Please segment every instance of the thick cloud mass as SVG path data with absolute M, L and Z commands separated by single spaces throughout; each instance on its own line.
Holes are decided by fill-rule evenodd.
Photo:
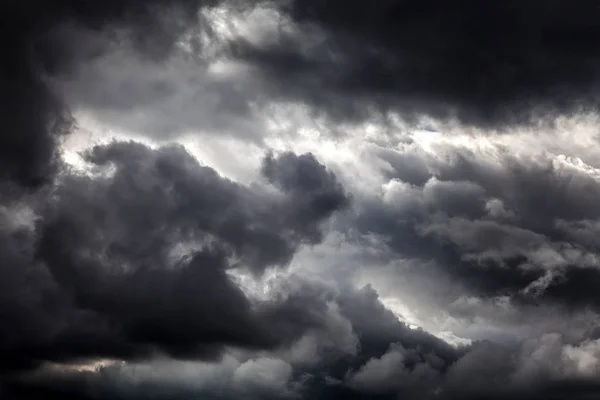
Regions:
M 521 291 L 523 297 L 538 300 L 542 297 L 570 305 L 577 304 L 597 307 L 597 299 L 593 291 L 579 289 L 580 285 L 594 285 L 599 261 L 595 241 L 585 240 L 598 216 L 595 199 L 599 188 L 596 178 L 567 158 L 533 160 L 518 158 L 500 151 L 490 159 L 484 159 L 457 145 L 444 150 L 448 156 L 443 158 L 425 157 L 420 161 L 425 162 L 430 178 L 411 185 L 410 178 L 405 178 L 402 163 L 411 160 L 400 152 L 394 168 L 398 169 L 397 175 L 387 186 L 383 204 L 368 206 L 360 218 L 362 229 L 384 235 L 390 246 L 405 255 L 434 260 L 448 273 L 468 284 L 476 293 L 486 296 L 494 296 Z
M 225 400 L 438 399 L 442 400 L 587 399 L 600 397 L 600 242 L 600 161 L 598 122 L 600 7 L 593 1 L 389 1 L 237 0 L 9 1 L 1 7 L 0 30 L 3 58 L 0 74 L 0 399 L 214 399 Z
M 80 57 L 91 57 L 102 48 L 102 41 L 92 36 L 73 37 L 82 33 L 64 26 L 66 23 L 92 30 L 120 29 L 130 36 L 140 51 L 153 57 L 165 57 L 195 14 L 198 6 L 210 3 L 192 0 L 172 1 L 155 0 L 145 1 L 129 0 L 123 1 L 83 2 L 62 0 L 50 3 L 42 1 L 16 1 L 10 0 L 3 5 L 0 33 L 5 60 L 0 71 L 0 83 L 2 90 L 0 120 L 3 132 L 0 138 L 1 166 L 4 177 L 15 180 L 28 186 L 35 186 L 45 182 L 55 172 L 58 162 L 56 144 L 67 133 L 72 122 L 70 113 L 59 94 L 54 93 L 47 81 L 49 75 L 64 72 L 79 62 Z
M 304 46 L 290 44 L 309 40 L 292 36 L 271 45 L 262 47 L 240 45 L 239 52 L 265 68 L 284 93 L 292 93 L 337 117 L 352 119 L 362 115 L 374 106 L 418 117 L 422 113 L 440 117 L 456 117 L 465 122 L 483 126 L 521 123 L 589 107 L 595 108 L 598 100 L 599 60 L 595 42 L 600 34 L 597 3 L 590 1 L 568 2 L 535 0 L 495 2 L 491 4 L 474 1 L 429 1 L 395 0 L 382 2 L 352 1 L 294 1 L 285 3 L 284 13 L 305 29 L 319 29 L 322 36 L 308 52 Z
M 242 186 L 219 176 L 213 169 L 202 166 L 179 145 L 155 149 L 133 142 L 115 142 L 90 149 L 85 158 L 100 171 L 98 176 L 63 174 L 44 204 L 34 205 L 36 220 L 31 227 L 6 228 L 2 232 L 4 236 L 3 325 L 14 327 L 1 335 L 0 347 L 4 368 L 38 361 L 93 357 L 145 357 L 155 349 L 180 357 L 213 357 L 221 344 L 269 348 L 286 339 L 270 323 L 225 273 L 229 268 L 247 268 L 259 274 L 270 266 L 284 266 L 301 243 L 314 243 L 320 235 L 319 223 L 347 204 L 341 186 L 321 187 L 317 194 L 304 192 L 304 213 L 295 214 L 296 188 L 293 182 L 276 192 Z M 274 174 L 292 175 L 300 180 L 315 179 L 335 183 L 335 177 L 311 156 L 287 154 L 279 158 L 270 157 Z M 340 199 L 325 209 L 319 206 L 320 197 Z M 295 160 L 302 160 L 310 175 L 296 165 Z M 268 305 L 271 315 L 281 305 Z M 298 335 L 297 327 L 288 334 Z

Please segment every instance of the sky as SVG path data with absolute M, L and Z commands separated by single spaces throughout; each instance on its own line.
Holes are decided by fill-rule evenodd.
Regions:
M 472 0 L 54 0 L 8 0 L 1 5 L 0 22 L 0 331 L 0 399 L 147 400 L 580 400 L 600 398 L 600 112 L 600 8 L 595 0 L 530 0 L 487 2 Z

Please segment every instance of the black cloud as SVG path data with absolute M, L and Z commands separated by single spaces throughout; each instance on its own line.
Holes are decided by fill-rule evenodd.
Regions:
M 546 334 L 511 343 L 476 342 L 458 349 L 422 329 L 412 329 L 385 306 L 374 287 L 330 286 L 285 275 L 279 292 L 267 299 L 251 295 L 237 272 L 247 273 L 254 282 L 289 265 L 301 248 L 323 243 L 326 224 L 342 211 L 357 205 L 335 229 L 350 226 L 344 239 L 381 239 L 387 261 L 418 260 L 397 273 L 408 281 L 416 275 L 432 281 L 434 304 L 457 317 L 476 318 L 456 300 L 486 301 L 501 297 L 514 308 L 599 313 L 597 290 L 600 283 L 598 180 L 583 161 L 547 156 L 514 156 L 497 146 L 487 155 L 458 146 L 411 153 L 418 144 L 405 142 L 404 152 L 381 147 L 375 156 L 387 164 L 385 194 L 354 203 L 339 178 L 311 154 L 270 153 L 261 161 L 259 181 L 249 184 L 236 183 L 201 163 L 179 144 L 155 147 L 127 140 L 89 147 L 83 154 L 86 173 L 64 162 L 59 146 L 76 125 L 65 99 L 127 113 L 140 96 L 145 103 L 195 82 L 206 86 L 207 110 L 190 119 L 197 103 L 166 122 L 160 113 L 140 125 L 166 134 L 209 117 L 206 127 L 239 129 L 254 111 L 282 100 L 289 106 L 301 105 L 331 117 L 326 123 L 357 121 L 396 112 L 410 122 L 423 116 L 457 119 L 463 123 L 500 129 L 595 110 L 598 102 L 600 9 L 594 1 L 565 2 L 536 0 L 493 2 L 427 0 L 240 2 L 188 0 L 24 1 L 3 4 L 0 28 L 4 62 L 0 68 L 0 378 L 0 398 L 61 398 L 205 398 L 417 399 L 581 399 L 598 397 L 597 369 L 600 358 L 597 323 L 592 320 L 584 332 Z M 225 46 L 230 61 L 247 63 L 244 78 L 198 77 L 196 67 L 208 72 L 202 40 L 190 39 L 193 55 L 184 62 L 186 77 L 148 78 L 161 68 L 147 70 L 123 98 L 113 98 L 100 90 L 112 73 L 91 71 L 130 53 L 129 73 L 109 89 L 116 91 L 147 62 L 155 66 L 171 59 L 179 40 L 203 22 L 198 9 L 225 3 L 246 10 L 255 6 L 276 8 L 284 26 L 265 42 L 245 37 L 222 38 L 215 32 L 196 30 Z M 159 355 L 186 367 L 202 361 L 228 376 L 221 381 L 210 374 L 207 388 L 190 379 L 158 382 L 141 365 L 151 368 Z M 76 371 L 72 366 L 102 359 L 126 360 L 93 372 Z M 65 83 L 72 77 L 102 77 L 93 85 L 77 86 L 72 98 Z M 200 93 L 192 89 L 182 101 L 193 99 Z M 86 62 L 109 53 L 100 63 Z M 177 102 L 161 109 L 169 113 Z
M 263 163 L 262 172 L 267 179 L 282 190 L 289 196 L 290 210 L 293 214 L 293 218 L 300 224 L 296 228 L 307 236 L 313 237 L 315 242 L 320 241 L 321 237 L 320 232 L 314 229 L 314 222 L 321 220 L 337 209 L 344 208 L 349 204 L 349 198 L 333 173 L 326 170 L 310 153 L 299 156 L 287 151 L 276 159 L 271 155 L 267 156 Z
M 568 2 L 535 0 L 497 2 L 490 4 L 473 1 L 429 1 L 395 0 L 382 2 L 350 1 L 298 1 L 286 2 L 281 8 L 284 15 L 299 26 L 300 38 L 289 33 L 273 44 L 262 46 L 234 43 L 236 53 L 265 68 L 270 83 L 276 86 L 281 95 L 296 97 L 337 118 L 352 119 L 368 117 L 373 109 L 399 112 L 408 118 L 428 114 L 435 117 L 456 117 L 469 124 L 500 127 L 543 119 L 584 109 L 595 109 L 598 100 L 599 60 L 595 43 L 600 33 L 597 5 L 592 1 Z M 307 40 L 311 44 L 310 51 L 304 45 Z
M 142 53 L 154 58 L 162 58 L 168 53 L 179 36 L 193 19 L 199 6 L 210 3 L 192 0 L 171 1 L 157 0 L 143 1 L 131 0 L 123 1 L 83 2 L 62 0 L 50 3 L 36 0 L 12 1 L 2 4 L 1 34 L 4 61 L 0 71 L 0 84 L 2 89 L 0 121 L 3 129 L 0 138 L 2 176 L 31 187 L 48 182 L 59 167 L 57 144 L 71 129 L 73 121 L 60 93 L 53 91 L 47 79 L 51 74 L 65 73 L 83 57 L 91 57 L 102 48 L 102 40 L 92 36 L 81 36 L 81 31 L 68 30 L 69 26 L 77 26 L 92 31 L 105 31 L 107 41 L 118 30 L 127 34 Z
M 299 385 L 290 393 L 282 389 L 286 386 L 271 386 L 280 390 L 264 391 L 266 386 L 239 386 L 241 382 L 221 374 L 225 390 L 219 385 L 197 385 L 195 379 L 203 380 L 207 371 L 199 369 L 192 379 L 181 370 L 182 378 L 166 369 L 161 372 L 175 380 L 171 382 L 150 369 L 137 371 L 135 367 L 110 366 L 102 367 L 99 372 L 47 371 L 7 381 L 3 392 L 9 399 L 32 398 L 54 395 L 77 399 L 131 398 L 180 399 L 196 396 L 219 399 L 236 399 L 242 388 L 245 398 L 267 398 L 278 399 L 301 398 L 330 399 L 392 399 L 401 396 L 408 399 L 568 399 L 586 399 L 598 395 L 598 386 L 591 378 L 569 377 L 570 368 L 577 367 L 577 361 L 562 357 L 563 352 L 578 348 L 585 349 L 586 342 L 567 345 L 559 335 L 552 334 L 514 346 L 509 346 L 483 341 L 458 350 L 421 330 L 413 330 L 401 322 L 381 304 L 376 292 L 369 286 L 359 290 L 346 288 L 337 293 L 311 284 L 301 284 L 289 293 L 288 304 L 297 313 L 311 315 L 316 327 L 326 320 L 325 303 L 330 302 L 337 304 L 359 338 L 359 352 L 354 355 L 327 359 L 310 368 L 299 367 L 293 377 Z M 228 374 L 226 367 L 221 373 Z
M 347 287 L 339 291 L 327 286 L 291 279 L 284 283 L 287 287 L 282 296 L 267 306 L 266 313 L 262 314 L 264 321 L 268 320 L 281 331 L 283 324 L 292 329 L 298 328 L 323 330 L 323 335 L 332 335 L 325 329 L 330 320 L 327 304 L 334 304 L 339 308 L 341 317 L 349 322 L 352 333 L 358 336 L 357 353 L 353 355 L 340 353 L 334 356 L 325 349 L 320 362 L 308 367 L 298 367 L 295 376 L 303 382 L 296 391 L 296 395 L 308 398 L 339 398 L 335 396 L 348 395 L 363 398 L 370 394 L 358 392 L 344 384 L 326 385 L 326 381 L 343 382 L 350 369 L 357 371 L 372 358 L 384 356 L 390 347 L 402 347 L 414 355 L 414 361 L 418 364 L 422 357 L 436 365 L 437 369 L 444 370 L 462 356 L 467 349 L 455 349 L 439 339 L 419 329 L 413 330 L 403 323 L 380 302 L 378 295 L 369 285 L 359 290 Z M 86 372 L 63 371 L 43 372 L 11 380 L 4 387 L 8 396 L 43 395 L 57 395 L 101 399 L 122 396 L 129 398 L 175 399 L 201 395 L 210 398 L 236 399 L 238 394 L 234 387 L 223 391 L 212 388 L 194 387 L 193 382 L 184 380 L 179 385 L 153 384 L 146 375 L 139 375 L 142 385 L 131 382 L 124 385 L 129 379 L 125 370 L 119 375 L 119 366 L 107 366 L 97 375 Z M 261 391 L 259 386 L 247 389 L 243 394 L 249 398 L 270 398 L 277 399 L 290 398 L 284 393 Z M 225 385 L 236 386 L 239 382 L 229 382 L 223 377 Z M 346 339 L 338 336 L 328 338 L 336 342 Z M 176 323 L 181 327 L 181 320 Z
M 287 340 L 267 311 L 257 312 L 254 305 L 225 272 L 232 268 L 247 268 L 259 275 L 267 268 L 287 265 L 300 244 L 315 244 L 320 236 L 319 224 L 348 203 L 340 186 L 320 187 L 316 193 L 303 192 L 304 211 L 296 215 L 294 205 L 298 188 L 292 182 L 277 193 L 260 186 L 249 188 L 220 177 L 213 169 L 203 166 L 180 145 L 153 149 L 134 142 L 114 142 L 90 149 L 85 157 L 102 175 L 62 174 L 52 192 L 38 198 L 39 202 L 32 205 L 37 218 L 33 227 L 10 227 L 8 214 L 3 234 L 2 324 L 14 327 L 0 334 L 0 350 L 4 369 L 28 367 L 42 361 L 102 357 L 132 359 L 149 356 L 155 348 L 178 357 L 216 357 L 222 344 L 266 348 Z M 313 179 L 335 182 L 335 178 L 310 155 L 297 158 L 309 160 L 310 176 L 293 162 L 298 156 L 287 154 L 279 158 L 269 157 L 276 175 L 280 169 L 301 179 Z M 323 210 L 318 196 L 338 198 L 338 202 Z M 291 336 L 302 334 L 299 325 L 287 333 Z M 286 306 L 273 304 L 268 309 Z
M 391 249 L 405 257 L 426 261 L 415 274 L 440 274 L 458 282 L 475 296 L 490 297 L 507 295 L 517 302 L 550 303 L 575 308 L 598 307 L 598 299 L 591 288 L 598 282 L 597 244 L 593 238 L 598 217 L 597 197 L 600 189 L 597 180 L 584 169 L 577 167 L 576 161 L 565 159 L 516 157 L 501 149 L 496 149 L 492 157 L 458 146 L 439 147 L 441 157 L 422 154 L 413 151 L 377 153 L 393 166 L 390 175 L 392 179 L 384 204 L 376 201 L 363 204 L 356 223 L 360 231 L 379 234 Z M 417 159 L 421 165 L 421 173 L 429 179 L 412 180 L 411 168 Z

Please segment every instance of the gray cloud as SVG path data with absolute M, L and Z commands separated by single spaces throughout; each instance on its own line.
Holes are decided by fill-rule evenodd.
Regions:
M 114 142 L 107 145 L 93 147 L 85 157 L 98 170 L 96 175 L 64 174 L 50 195 L 39 199 L 34 225 L 6 232 L 4 277 L 7 290 L 2 319 L 16 329 L 3 335 L 0 342 L 4 369 L 44 360 L 65 360 L 90 357 L 145 358 L 156 348 L 178 357 L 215 357 L 223 344 L 267 348 L 301 333 L 295 320 L 294 328 L 283 330 L 281 321 L 273 320 L 269 315 L 286 304 L 274 304 L 257 314 L 252 303 L 228 276 L 226 270 L 233 268 L 247 268 L 259 275 L 267 268 L 286 265 L 300 245 L 315 243 L 320 239 L 319 224 L 347 204 L 341 186 L 322 187 L 315 193 L 305 192 L 302 213 L 289 205 L 298 200 L 293 182 L 276 192 L 264 187 L 246 187 L 223 178 L 209 167 L 204 167 L 179 145 L 154 149 L 135 142 Z M 269 157 L 275 172 L 281 169 L 302 181 L 305 171 L 293 163 L 297 156 L 288 153 L 280 158 Z M 299 156 L 299 160 L 307 160 L 310 173 L 306 179 L 326 179 L 334 182 L 335 178 L 311 156 Z M 319 196 L 332 197 L 340 200 L 323 208 Z M 10 306 L 15 300 L 20 307 Z
M 498 148 L 492 157 L 457 146 L 440 145 L 439 150 L 443 158 L 409 149 L 402 151 L 387 151 L 383 156 L 387 161 L 392 160 L 399 173 L 385 187 L 379 206 L 376 200 L 363 206 L 358 222 L 361 231 L 379 234 L 391 248 L 405 256 L 434 262 L 443 274 L 447 274 L 473 290 L 474 294 L 488 296 L 509 295 L 521 300 L 596 305 L 595 299 L 591 292 L 577 288 L 585 281 L 593 282 L 597 274 L 598 258 L 595 244 L 586 232 L 592 229 L 597 212 L 593 194 L 600 187 L 594 175 L 567 158 L 539 158 L 515 157 Z M 428 180 L 415 184 L 405 178 L 403 164 L 410 159 L 412 164 L 421 163 L 421 171 L 430 173 Z
M 285 296 L 285 309 L 275 321 L 280 322 L 292 316 L 296 325 L 308 326 L 301 318 L 311 318 L 314 329 L 322 329 L 319 343 L 324 344 L 330 339 L 342 343 L 346 335 L 354 336 L 358 341 L 355 348 L 343 350 L 332 358 L 331 348 L 322 347 L 316 355 L 317 362 L 306 362 L 290 356 L 287 350 L 269 355 L 226 355 L 212 362 L 157 360 L 149 362 L 107 365 L 94 372 L 56 367 L 46 368 L 5 383 L 4 390 L 7 396 L 58 395 L 84 399 L 101 399 L 119 396 L 126 398 L 176 399 L 197 396 L 222 399 L 251 398 L 291 399 L 296 398 L 342 398 L 363 399 L 404 397 L 410 399 L 425 398 L 462 399 L 587 398 L 596 394 L 598 389 L 593 380 L 599 366 L 600 352 L 597 339 L 569 341 L 560 334 L 547 334 L 515 344 L 503 345 L 483 341 L 458 350 L 419 329 L 411 329 L 384 307 L 375 291 L 370 286 L 359 290 L 343 287 L 337 288 L 300 278 L 287 277 L 280 282 L 285 286 L 279 293 Z M 331 321 L 331 304 L 339 310 L 338 318 L 347 322 L 351 331 L 325 328 Z M 289 351 L 306 341 L 301 337 L 290 343 Z
M 166 141 L 189 133 L 217 134 L 244 138 L 249 141 L 260 142 L 267 125 L 257 116 L 260 93 L 253 86 L 249 71 L 245 71 L 243 66 L 231 66 L 232 72 L 217 72 L 218 68 L 207 61 L 200 60 L 180 48 L 174 49 L 166 59 L 150 60 L 135 50 L 134 44 L 120 42 L 115 44 L 109 43 L 99 55 L 79 62 L 69 73 L 53 76 L 52 83 L 75 112 L 85 112 L 101 122 L 128 132 L 141 133 L 154 139 Z M 74 30 L 73 35 L 82 36 L 80 30 Z
M 129 398 L 182 399 L 199 396 L 214 399 L 570 399 L 597 398 L 599 360 L 597 287 L 600 282 L 597 240 L 600 190 L 595 133 L 582 132 L 583 118 L 570 125 L 562 117 L 596 110 L 598 77 L 595 45 L 598 6 L 587 1 L 571 6 L 554 2 L 505 2 L 484 7 L 474 2 L 268 2 L 131 0 L 118 2 L 11 2 L 3 8 L 1 33 L 6 62 L 0 70 L 0 106 L 0 324 L 0 368 L 0 397 L 11 399 L 61 397 L 79 399 Z M 124 140 L 97 145 L 83 142 L 80 165 L 69 164 L 71 148 L 63 143 L 79 122 L 83 130 L 115 130 L 154 140 L 153 145 Z M 226 160 L 207 167 L 176 141 L 189 134 L 204 147 L 219 142 L 206 153 Z M 216 170 L 227 166 L 252 182 L 227 179 Z M 104 359 L 108 364 L 91 371 L 90 366 Z M 414 121 L 426 131 L 411 132 Z M 448 134 L 431 128 L 448 126 Z
M 277 305 L 278 318 L 264 318 L 280 326 L 285 322 L 296 329 L 300 326 L 312 327 L 304 331 L 304 335 L 289 343 L 288 347 L 270 355 L 233 356 L 226 353 L 222 358 L 211 362 L 161 360 L 139 363 L 117 364 L 100 367 L 99 372 L 85 372 L 58 367 L 42 369 L 9 382 L 6 386 L 7 392 L 24 393 L 35 388 L 46 393 L 69 394 L 83 398 L 108 398 L 112 397 L 169 399 L 200 395 L 217 398 L 238 398 L 243 395 L 252 398 L 300 398 L 324 395 L 328 389 L 326 382 L 330 382 L 335 390 L 346 390 L 343 384 L 349 368 L 364 369 L 363 363 L 369 364 L 372 357 L 387 357 L 387 348 L 400 348 L 418 358 L 422 355 L 439 368 L 456 359 L 463 353 L 421 330 L 410 329 L 383 306 L 374 290 L 369 287 L 358 290 L 350 288 L 337 288 L 296 277 L 281 281 L 280 297 L 274 297 L 272 305 Z M 313 360 L 300 359 L 292 353 L 300 351 L 305 355 L 314 333 L 318 333 L 318 342 L 311 343 L 319 348 L 312 354 Z M 346 341 L 350 346 L 341 346 Z
M 4 8 L 1 34 L 6 62 L 1 72 L 2 95 L 2 165 L 3 177 L 31 186 L 36 186 L 48 181 L 58 167 L 57 141 L 70 131 L 72 119 L 60 93 L 55 92 L 48 83 L 48 75 L 66 71 L 83 56 L 88 57 L 83 50 L 88 43 L 91 49 L 96 49 L 101 42 L 93 43 L 58 30 L 65 23 L 83 26 L 95 31 L 123 28 L 136 44 L 136 48 L 153 57 L 158 57 L 168 53 L 189 21 L 190 11 L 202 3 L 185 1 L 167 2 L 158 0 L 146 2 L 131 1 L 76 4 L 69 1 L 61 1 L 51 4 L 36 1 L 18 2 L 10 1 Z
M 442 2 L 389 1 L 385 3 L 292 1 L 281 6 L 282 14 L 298 26 L 283 31 L 279 40 L 260 45 L 238 42 L 233 45 L 238 54 L 263 68 L 279 95 L 308 103 L 336 118 L 357 119 L 368 117 L 373 109 L 398 112 L 409 118 L 418 118 L 423 114 L 444 118 L 455 117 L 469 124 L 503 127 L 571 113 L 587 107 L 595 109 L 597 101 L 597 60 L 593 38 L 599 34 L 595 21 L 597 10 L 593 2 L 581 2 L 574 6 L 533 0 L 525 3 L 500 3 L 486 8 L 473 1 L 452 3 Z

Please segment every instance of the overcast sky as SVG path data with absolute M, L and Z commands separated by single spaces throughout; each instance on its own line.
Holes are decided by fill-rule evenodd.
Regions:
M 0 132 L 0 400 L 60 398 L 82 400 L 321 400 L 420 399 L 459 400 L 591 399 L 600 398 L 600 58 L 600 6 L 593 0 L 511 0 L 491 2 L 472 0 L 149 0 L 57 1 L 10 0 L 1 7 Z

